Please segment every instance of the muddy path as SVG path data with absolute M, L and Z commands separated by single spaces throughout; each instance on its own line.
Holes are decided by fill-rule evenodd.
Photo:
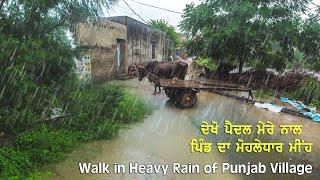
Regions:
M 268 179 L 272 178 L 295 179 L 318 179 L 320 176 L 319 166 L 320 148 L 318 141 L 320 134 L 320 124 L 307 119 L 295 117 L 290 115 L 278 114 L 264 110 L 258 109 L 250 105 L 242 103 L 232 99 L 211 93 L 199 93 L 196 107 L 186 110 L 177 109 L 173 107 L 163 93 L 152 97 L 153 87 L 149 82 L 139 82 L 134 79 L 122 83 L 139 93 L 144 100 L 155 107 L 154 113 L 141 122 L 121 130 L 118 137 L 111 140 L 98 141 L 88 144 L 84 144 L 71 154 L 65 162 L 49 166 L 48 169 L 52 171 L 57 175 L 52 179 L 185 179 L 211 179 L 215 178 L 220 179 Z M 222 133 L 216 136 L 207 136 L 207 139 L 216 142 L 236 142 L 238 138 L 248 141 L 253 141 L 256 137 L 264 141 L 280 141 L 286 143 L 292 142 L 298 138 L 314 143 L 313 152 L 308 154 L 303 153 L 299 154 L 293 154 L 286 152 L 279 154 L 275 153 L 265 154 L 238 154 L 232 151 L 222 154 L 218 153 L 215 149 L 209 154 L 191 154 L 189 144 L 192 138 L 200 137 L 199 126 L 203 120 L 211 121 L 212 120 L 217 121 L 222 128 L 225 119 L 237 124 L 250 124 L 254 125 L 259 121 L 270 121 L 277 126 L 281 124 L 299 124 L 303 125 L 303 134 L 300 136 L 284 136 L 277 133 L 273 136 L 267 136 L 259 137 L 255 135 L 243 137 L 241 136 L 227 136 Z M 255 175 L 251 176 L 227 174 L 220 173 L 208 175 L 203 174 L 197 175 L 180 175 L 172 174 L 170 170 L 166 176 L 158 175 L 85 175 L 79 174 L 78 162 L 86 162 L 97 163 L 102 162 L 111 163 L 115 162 L 125 164 L 132 162 L 137 162 L 143 164 L 171 164 L 175 162 L 200 164 L 200 165 L 225 162 L 234 163 L 256 163 L 261 162 L 265 164 L 272 162 L 288 162 L 298 164 L 312 164 L 313 168 L 313 174 L 306 176 L 284 175 L 275 175 L 267 171 L 267 175 L 261 176 Z

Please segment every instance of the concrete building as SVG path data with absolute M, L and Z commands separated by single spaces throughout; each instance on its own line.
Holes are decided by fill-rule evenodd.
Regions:
M 143 63 L 149 61 L 155 60 L 160 61 L 165 60 L 166 44 L 166 37 L 164 32 L 160 30 L 151 27 L 141 22 L 129 17 L 125 16 L 119 16 L 115 17 L 111 17 L 107 18 L 108 20 L 125 25 L 127 28 L 127 55 L 126 53 L 127 62 L 132 64 L 135 63 Z
M 115 17 L 103 18 L 94 23 L 84 22 L 78 24 L 74 30 L 75 41 L 80 51 L 81 57 L 78 58 L 78 65 L 77 69 L 81 71 L 90 71 L 88 72 L 79 72 L 79 75 L 86 76 L 96 82 L 101 82 L 115 78 L 119 75 L 126 73 L 127 67 L 135 63 L 140 64 L 155 60 L 160 61 L 165 60 L 166 48 L 166 40 L 165 33 L 127 16 Z

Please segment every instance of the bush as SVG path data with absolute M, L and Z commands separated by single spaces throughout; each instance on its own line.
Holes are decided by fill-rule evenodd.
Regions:
M 2 90 L 2 96 L 0 96 L 0 101 L 1 105 L 0 106 L 4 106 L 12 108 L 24 108 L 28 106 L 31 106 L 35 112 L 41 113 L 42 107 L 46 106 L 51 97 L 52 92 L 47 87 L 40 85 L 36 84 L 32 79 L 27 76 L 25 71 L 23 71 L 21 67 L 17 66 L 13 66 L 3 70 L 0 68 L 0 73 L 2 80 L 2 86 L 4 87 Z
M 134 94 L 132 92 L 126 91 L 124 95 L 120 101 L 117 107 L 117 117 L 120 121 L 125 123 L 136 122 L 142 119 L 145 115 L 150 113 L 152 109 L 152 108 L 145 103 L 139 98 Z
M 314 100 L 312 103 L 312 105 L 316 107 L 316 108 L 320 108 L 320 99 L 316 99 L 318 100 Z
M 72 116 L 64 121 L 62 127 L 68 130 L 85 133 L 79 138 L 83 140 L 111 137 L 118 132 L 119 127 L 118 123 L 114 121 L 114 117 L 116 112 L 116 107 L 120 100 L 123 95 L 123 91 L 118 86 L 110 85 L 102 86 L 86 87 L 81 89 L 77 91 L 72 92 L 67 99 L 66 112 Z
M 29 172 L 33 170 L 34 169 L 34 165 L 32 161 L 30 161 L 27 152 L 23 151 L 19 151 L 14 148 L 10 147 L 4 147 L 0 148 L 0 179 L 6 179 L 9 177 L 16 177 L 17 179 L 20 177 L 24 177 Z
M 120 86 L 113 84 L 108 84 L 105 86 L 91 87 L 82 89 L 72 93 L 68 100 L 69 102 L 68 107 L 66 111 L 71 114 L 71 117 L 64 121 L 61 127 L 62 128 L 76 132 L 82 133 L 77 137 L 82 141 L 93 139 L 110 138 L 116 135 L 121 126 L 121 124 L 135 122 L 141 119 L 152 110 L 143 102 L 133 94 L 128 91 L 124 91 Z
M 29 109 L 24 109 L 20 110 L 16 109 L 5 109 L 0 111 L 0 131 L 2 132 L 6 132 L 7 134 L 11 134 L 16 135 L 27 129 L 31 128 L 36 121 L 41 117 L 39 116 L 38 116 Z
M 276 89 L 280 91 L 292 92 L 299 88 L 300 85 L 302 81 L 306 78 L 308 78 L 308 75 L 304 72 L 300 70 L 296 70 L 296 69 L 285 73 L 279 76 L 277 76 L 271 81 L 269 81 L 273 83 L 269 85 L 272 87 L 270 88 Z
M 118 86 L 112 85 L 107 85 L 105 86 L 99 86 L 89 87 L 78 90 L 71 93 L 67 99 L 67 104 L 66 111 L 71 114 L 74 115 L 84 112 L 90 117 L 87 118 L 93 118 L 92 121 L 103 116 L 107 116 L 112 117 L 113 113 L 114 113 L 114 109 L 119 101 L 123 95 L 123 91 Z
M 311 70 L 312 69 L 315 71 L 319 72 L 320 70 L 320 60 L 316 60 L 311 66 Z
M 72 133 L 67 131 L 61 130 L 56 131 L 50 130 L 47 126 L 43 126 L 35 130 L 27 131 L 18 136 L 15 143 L 17 148 L 21 151 L 28 153 L 29 157 L 36 163 L 40 166 L 48 163 L 57 162 L 65 157 L 65 153 L 70 152 L 76 144 L 75 138 L 74 138 Z
M 65 43 L 58 39 L 48 36 L 48 38 L 25 38 L 21 39 L 12 37 L 0 32 L 0 46 L 2 47 L 0 51 L 0 63 L 1 75 L 3 71 L 4 75 L 8 73 L 4 73 L 6 69 L 10 69 L 14 68 L 20 72 L 26 79 L 30 79 L 34 82 L 38 84 L 47 85 L 55 85 L 67 79 L 72 75 L 73 71 L 72 69 L 74 64 L 72 60 L 75 54 L 71 47 L 70 43 Z M 11 76 L 12 74 L 7 75 Z
M 304 101 L 305 104 L 309 105 L 312 101 L 319 100 L 320 96 L 320 83 L 317 79 L 309 77 L 305 78 L 304 78 L 302 82 L 299 84 L 299 88 L 294 92 L 294 96 L 299 99 Z
M 217 70 L 217 67 L 213 60 L 212 60 L 208 58 L 200 58 L 197 62 L 198 65 L 206 67 L 211 73 Z

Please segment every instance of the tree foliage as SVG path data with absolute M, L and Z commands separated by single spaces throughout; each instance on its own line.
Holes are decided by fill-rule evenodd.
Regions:
M 286 68 L 286 62 L 291 60 L 294 55 L 294 49 L 299 48 L 314 55 L 314 51 L 319 51 L 318 47 L 311 43 L 319 43 L 314 25 L 320 23 L 313 21 L 315 24 L 305 23 L 302 18 L 308 11 L 308 5 L 311 0 L 295 1 L 291 0 L 287 1 L 255 0 L 204 0 L 200 5 L 196 6 L 193 4 L 187 5 L 184 11 L 183 20 L 180 26 L 183 31 L 191 38 L 191 41 L 186 45 L 190 52 L 196 55 L 209 57 L 219 62 L 227 62 L 238 63 L 240 72 L 242 71 L 242 67 L 245 62 L 253 62 L 264 69 L 267 67 L 273 67 L 280 71 Z M 301 32 L 309 35 L 313 39 L 311 42 L 301 39 L 305 36 Z M 318 48 L 312 50 L 308 45 Z M 298 46 L 302 43 L 305 45 Z
M 170 56 L 174 50 L 180 43 L 180 38 L 178 33 L 176 32 L 175 27 L 172 26 L 168 24 L 168 22 L 162 19 L 160 20 L 150 20 L 149 25 L 155 28 L 162 30 L 166 34 L 167 38 L 168 42 L 169 40 L 168 47 L 168 55 Z
M 27 38 L 28 37 L 46 37 L 52 35 L 61 27 L 68 27 L 73 24 L 86 19 L 89 18 L 93 19 L 96 18 L 103 13 L 103 10 L 113 4 L 117 0 L 27 0 L 4 0 L 3 3 L 1 18 L 3 22 L 1 25 L 2 30 L 5 34 L 9 34 L 15 36 Z
M 303 26 L 302 29 L 299 41 L 300 42 L 298 46 L 305 54 L 305 56 L 309 62 L 313 63 L 317 61 L 320 61 L 320 25 L 319 21 L 315 18 L 310 18 L 305 21 Z

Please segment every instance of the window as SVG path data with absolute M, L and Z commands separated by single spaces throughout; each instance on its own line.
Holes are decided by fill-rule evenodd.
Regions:
M 154 43 L 152 43 L 152 59 L 155 59 L 156 57 L 156 53 L 155 52 L 156 48 L 156 44 Z

